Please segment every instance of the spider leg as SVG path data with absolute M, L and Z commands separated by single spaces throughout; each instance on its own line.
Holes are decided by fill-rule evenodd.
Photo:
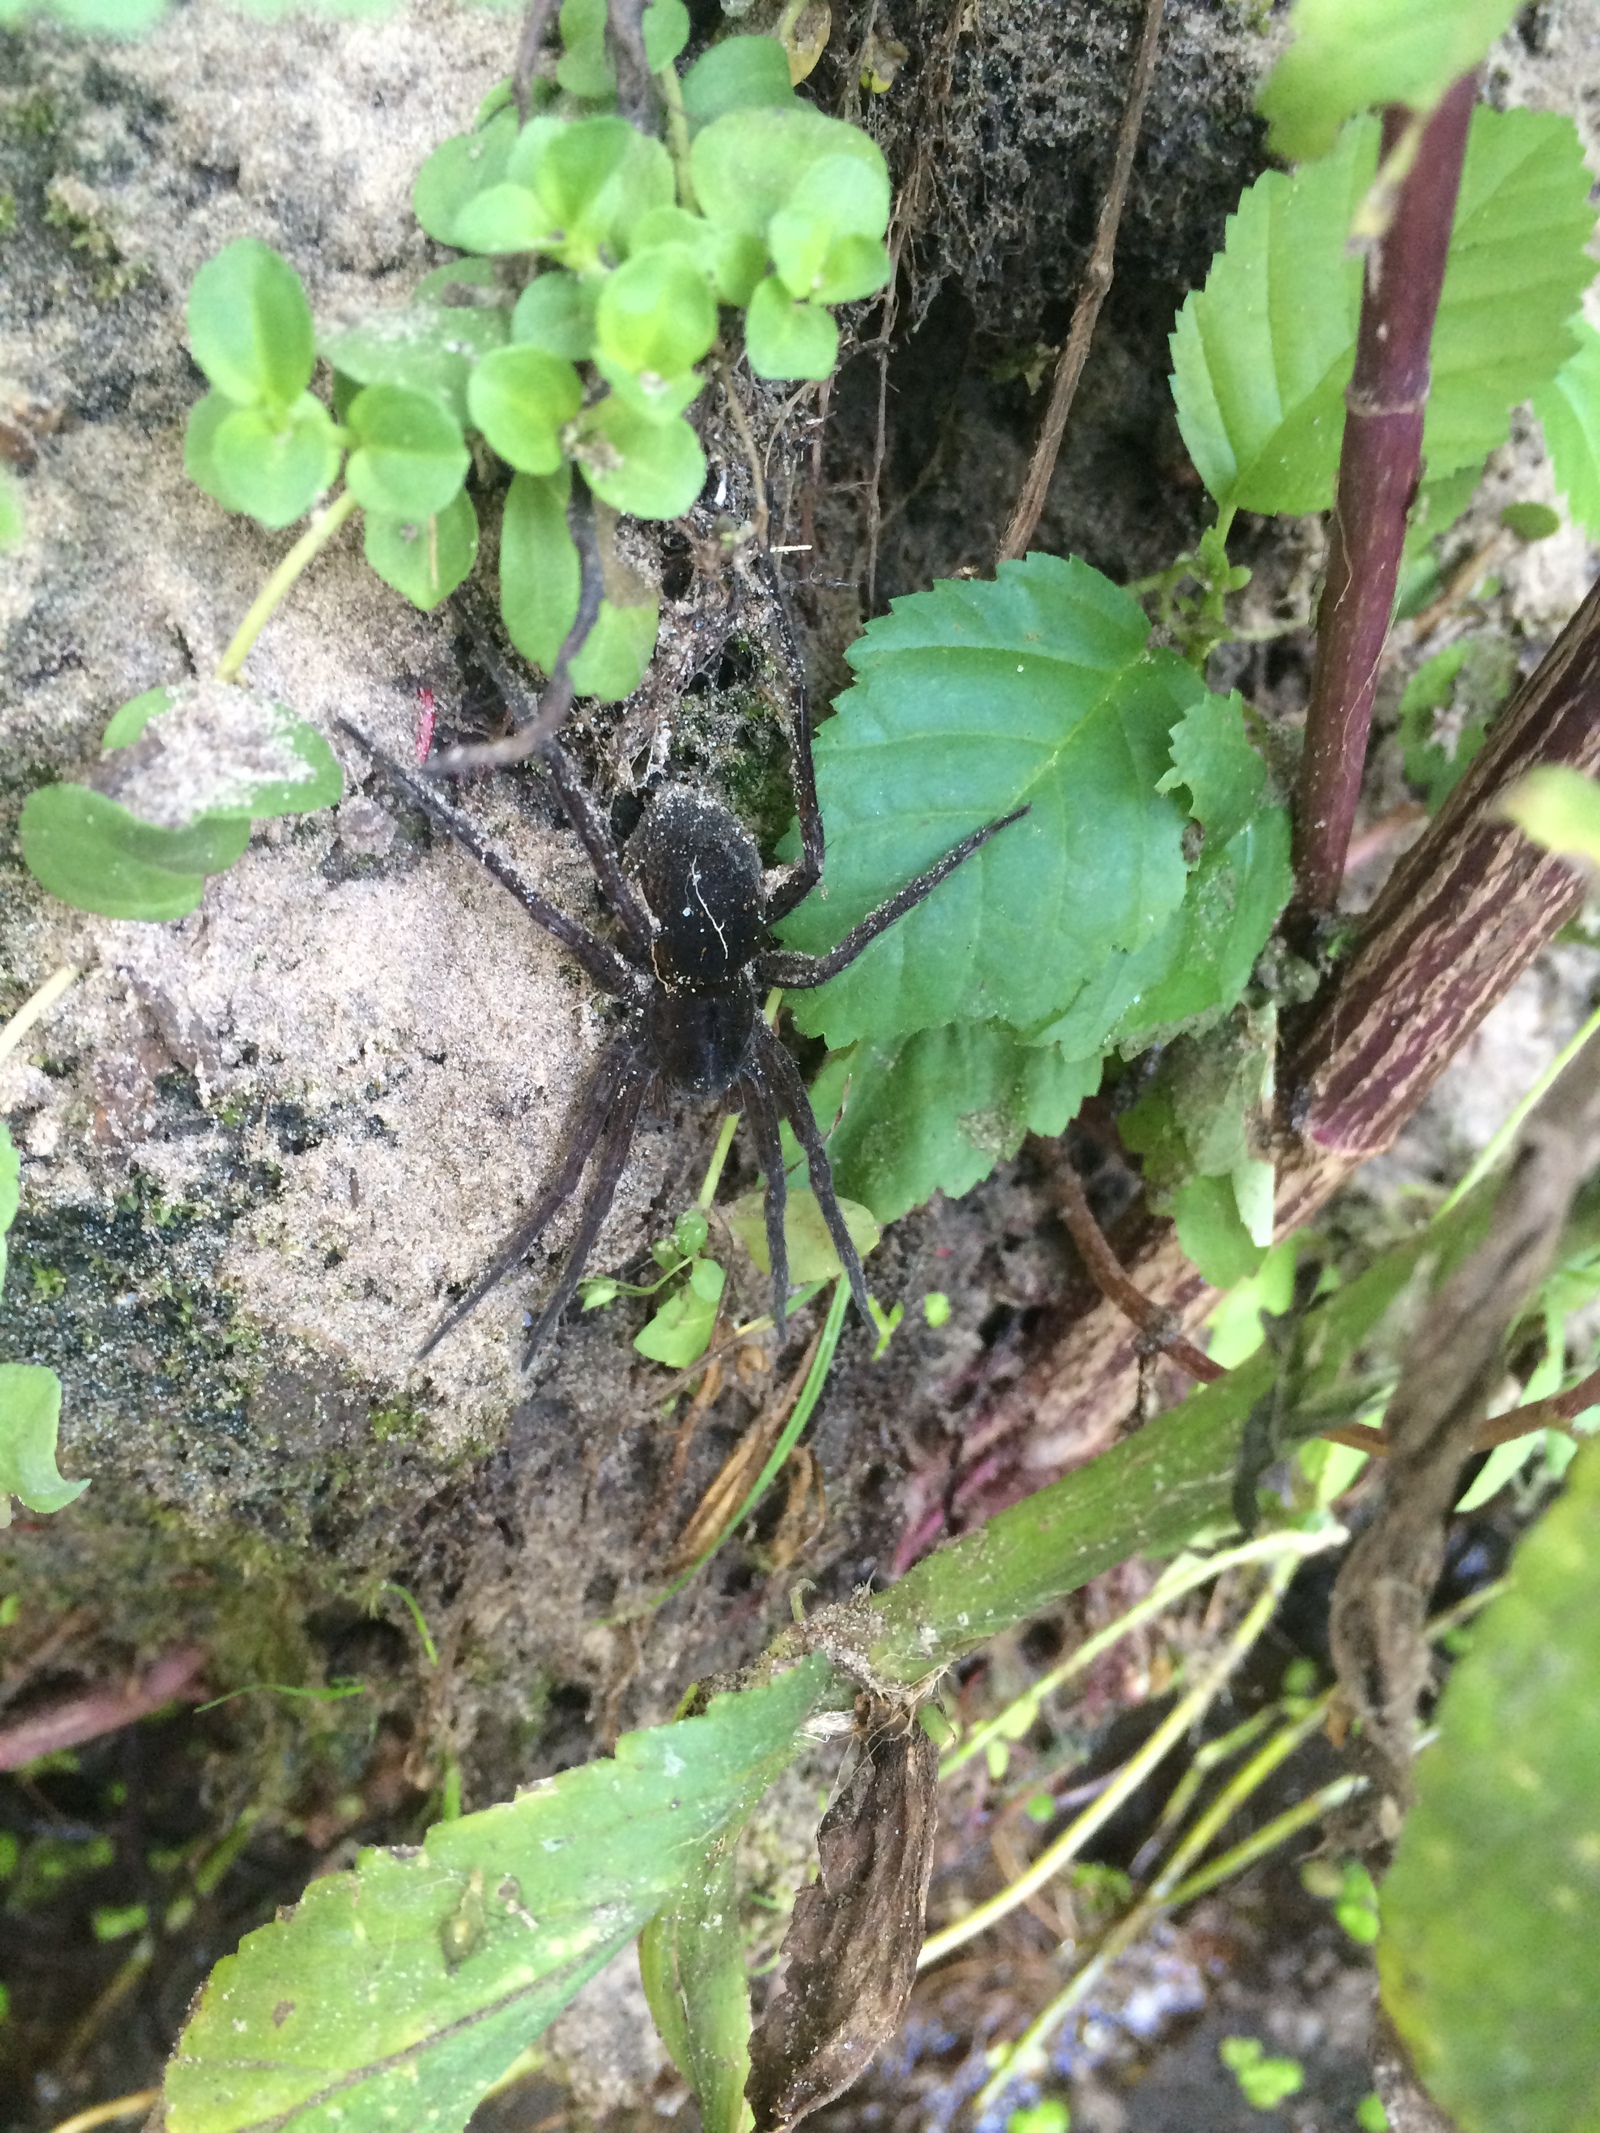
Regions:
M 470 1314 L 496 1284 L 526 1256 L 555 1215 L 577 1189 L 589 1157 L 611 1123 L 619 1087 L 637 1070 L 638 1053 L 633 1037 L 628 1035 L 614 1041 L 601 1055 L 576 1112 L 577 1123 L 563 1151 L 559 1168 L 533 1207 L 467 1291 L 439 1322 L 417 1353 L 418 1361 L 427 1356 Z
M 760 983 L 799 989 L 819 986 L 849 966 L 873 940 L 924 900 L 937 886 L 999 832 L 1031 811 L 1024 806 L 970 834 L 934 865 L 861 920 L 833 949 L 818 957 L 779 949 L 756 957 L 753 968 Z
M 786 1323 L 789 1282 L 785 1228 L 787 1185 L 777 1118 L 760 1070 L 746 1071 L 740 1075 L 741 1106 L 751 1123 L 758 1158 L 766 1181 L 764 1211 L 773 1294 L 773 1318 L 781 1339 Z
M 626 999 L 640 999 L 649 988 L 647 978 L 613 949 L 541 895 L 515 867 L 485 844 L 469 821 L 444 802 L 430 786 L 410 775 L 345 718 L 335 722 L 361 745 L 389 782 L 514 894 L 537 924 L 560 941 L 605 992 Z
M 637 1120 L 653 1071 L 635 1052 L 612 1104 L 601 1141 L 596 1168 L 561 1277 L 528 1337 L 523 1354 L 523 1369 L 527 1369 L 572 1297 L 613 1200 L 629 1152 Z
M 873 1322 L 861 1260 L 843 1217 L 834 1188 L 830 1161 L 798 1069 L 783 1046 L 763 1020 L 758 1019 L 752 1042 L 755 1060 L 779 1109 L 787 1118 L 806 1155 L 811 1186 L 847 1278 L 859 1315 L 870 1330 Z
M 638 954 L 647 955 L 655 930 L 651 916 L 624 869 L 605 814 L 578 775 L 575 764 L 554 733 L 537 748 L 564 807 L 585 848 L 604 893 Z M 472 638 L 478 656 L 520 729 L 538 717 L 538 705 L 510 670 L 480 620 L 458 597 L 453 604 Z M 438 774 L 450 774 L 446 763 Z

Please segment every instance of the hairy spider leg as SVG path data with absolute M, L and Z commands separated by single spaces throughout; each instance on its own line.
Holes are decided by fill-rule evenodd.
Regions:
M 626 1162 L 645 1093 L 655 1077 L 654 1069 L 634 1051 L 619 1089 L 611 1099 L 593 1177 L 561 1276 L 528 1337 L 523 1356 L 523 1369 L 528 1367 L 574 1293 L 602 1225 L 609 1212 Z
M 430 786 L 412 776 L 342 716 L 335 722 L 363 748 L 391 783 L 458 843 L 519 900 L 536 923 L 562 943 L 601 989 L 613 996 L 635 1001 L 650 989 L 647 977 L 609 946 L 542 896 L 511 864 L 484 843 L 471 823 L 445 803 Z
M 742 1072 L 738 1080 L 741 1109 L 750 1122 L 758 1160 L 766 1182 L 764 1211 L 773 1293 L 773 1317 L 780 1338 L 786 1327 L 789 1280 L 785 1225 L 787 1185 L 777 1118 L 760 1072 Z
M 793 1060 L 762 1018 L 758 1018 L 752 1037 L 752 1051 L 780 1109 L 787 1118 L 807 1157 L 811 1188 L 848 1279 L 852 1296 L 863 1321 L 871 1330 L 873 1322 L 861 1260 L 838 1203 L 826 1148 L 812 1112 L 809 1095 Z
M 797 908 L 822 877 L 825 852 L 824 829 L 816 785 L 809 704 L 804 665 L 796 642 L 786 595 L 770 556 L 761 559 L 777 617 L 795 693 L 794 733 L 791 744 L 791 770 L 801 842 L 800 858 L 769 876 L 762 917 L 770 925 Z
M 822 985 L 854 962 L 872 941 L 929 896 L 935 888 L 993 837 L 1031 811 L 1026 805 L 970 834 L 940 860 L 860 921 L 833 949 L 818 957 L 793 951 L 771 950 L 756 958 L 753 966 L 760 983 L 801 990 Z
M 579 777 L 575 766 L 557 736 L 552 735 L 535 751 L 545 765 L 564 808 L 578 834 L 606 896 L 638 955 L 646 957 L 655 931 L 654 922 L 630 877 L 625 873 L 607 818 Z M 477 654 L 519 729 L 536 720 L 539 706 L 512 673 L 470 607 L 458 598 L 452 604 L 474 641 Z M 446 768 L 434 775 L 450 775 Z
M 575 1110 L 576 1123 L 565 1146 L 560 1165 L 529 1214 L 508 1237 L 463 1296 L 438 1323 L 416 1355 L 423 1359 L 475 1309 L 492 1288 L 528 1254 L 546 1227 L 577 1189 L 591 1153 L 616 1122 L 616 1101 L 640 1063 L 637 1041 L 631 1032 L 614 1041 L 602 1053 Z M 615 1185 L 614 1177 L 607 1193 L 607 1206 Z

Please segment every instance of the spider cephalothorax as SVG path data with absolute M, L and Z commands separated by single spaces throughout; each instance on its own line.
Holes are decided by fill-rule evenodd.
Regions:
M 622 937 L 613 947 L 548 902 L 510 863 L 484 845 L 471 823 L 344 722 L 391 782 L 516 895 L 533 919 L 566 947 L 600 988 L 634 1009 L 596 1061 L 555 1170 L 532 1210 L 418 1351 L 425 1356 L 533 1246 L 594 1165 L 564 1270 L 530 1333 L 524 1361 L 531 1360 L 571 1298 L 613 1199 L 643 1103 L 653 1081 L 705 1100 L 730 1095 L 751 1127 L 766 1186 L 765 1213 L 777 1324 L 783 1328 L 789 1291 L 784 1225 L 786 1186 L 778 1120 L 787 1119 L 807 1157 L 811 1185 L 863 1318 L 871 1323 L 864 1273 L 838 1205 L 827 1155 L 798 1069 L 759 1012 L 764 987 L 813 988 L 835 975 L 1017 814 L 971 833 L 938 863 L 861 921 L 831 952 L 815 957 L 775 948 L 768 929 L 800 903 L 821 878 L 824 844 L 803 698 L 797 716 L 794 769 L 802 854 L 790 865 L 764 870 L 753 838 L 723 802 L 682 784 L 657 787 L 622 850 L 558 738 L 546 739 L 537 751 L 585 848 Z M 483 647 L 493 677 L 515 710 L 521 695 L 496 658 Z

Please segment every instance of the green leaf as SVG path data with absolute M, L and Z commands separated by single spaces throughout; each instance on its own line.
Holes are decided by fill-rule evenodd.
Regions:
M 62 1388 L 55 1371 L 38 1366 L 0 1362 L 0 1526 L 10 1522 L 9 1497 L 16 1496 L 28 1509 L 41 1514 L 55 1513 L 80 1496 L 90 1483 L 64 1480 L 57 1469 L 56 1459 Z
M 206 875 L 223 871 L 241 856 L 249 837 L 249 819 L 204 815 L 183 830 L 161 829 L 141 820 L 126 808 L 87 787 L 63 783 L 38 788 L 25 801 L 18 829 L 24 860 L 35 877 L 53 895 L 77 909 L 117 918 L 168 920 L 184 916 L 199 904 Z
M 1172 340 L 1174 392 L 1183 439 L 1206 485 L 1222 507 L 1293 514 L 1328 508 L 1332 501 L 1360 303 L 1360 266 L 1344 249 L 1350 222 L 1376 168 L 1377 122 L 1351 124 L 1330 157 L 1289 177 L 1269 171 L 1246 192 L 1204 286 L 1185 301 Z M 1475 463 L 1509 435 L 1510 409 L 1553 377 L 1571 347 L 1564 323 L 1594 270 L 1582 250 L 1594 226 L 1582 158 L 1571 122 L 1553 114 L 1480 108 L 1473 115 L 1447 269 L 1432 344 L 1433 387 L 1426 418 L 1423 452 L 1430 481 Z
M 703 384 L 702 377 L 692 371 L 675 378 L 662 378 L 653 373 L 637 374 L 602 354 L 594 358 L 594 368 L 624 407 L 651 423 L 664 423 L 684 413 L 698 396 Z
M 645 519 L 668 520 L 682 515 L 694 502 L 706 482 L 706 459 L 694 430 L 678 415 L 661 421 L 639 411 L 614 392 L 585 415 L 581 438 L 573 449 L 592 491 L 612 508 Z
M 796 1734 L 827 1682 L 827 1662 L 813 1657 L 762 1688 L 716 1698 L 705 1715 L 623 1737 L 614 1756 L 545 1779 L 509 1803 L 435 1825 L 416 1852 L 366 1851 L 354 1871 L 316 1879 L 292 1914 L 252 1933 L 212 1973 L 166 2073 L 168 2133 L 241 2133 L 265 2119 L 292 2118 L 297 2133 L 457 2133 L 483 2094 L 575 1992 L 695 1875 L 718 1832 L 739 1824 L 800 1745 Z
M 615 96 L 617 79 L 605 47 L 606 0 L 562 0 L 559 22 L 563 51 L 556 68 L 556 81 L 569 95 L 593 102 Z
M 749 2071 L 750 2010 L 733 1847 L 725 1836 L 686 1877 L 681 1895 L 646 1924 L 639 1943 L 641 1973 L 650 2010 L 669 2052 L 699 2102 L 704 2133 L 741 2133 L 746 2121 L 744 2087 Z
M 707 124 L 694 140 L 691 151 L 691 174 L 702 213 L 712 222 L 765 239 L 773 217 L 789 203 L 809 167 L 827 157 L 851 157 L 879 173 L 887 172 L 882 152 L 865 132 L 796 102 L 786 109 L 733 110 Z
M 1203 1176 L 1186 1180 L 1171 1196 L 1171 1209 L 1180 1246 L 1209 1284 L 1222 1290 L 1255 1273 L 1265 1259 L 1265 1248 L 1254 1241 L 1239 1211 L 1234 1185 L 1229 1178 Z
M 731 36 L 712 46 L 688 69 L 681 82 L 685 110 L 692 121 L 704 125 L 728 112 L 755 107 L 788 107 L 796 104 L 786 50 L 778 39 L 766 36 Z
M 1592 534 L 1600 538 L 1600 333 L 1581 316 L 1569 323 L 1579 347 L 1548 384 L 1533 394 L 1534 407 L 1542 426 L 1558 491 L 1563 495 L 1574 518 Z
M 176 699 L 173 691 L 165 687 L 156 687 L 121 705 L 108 723 L 101 740 L 102 752 L 113 751 L 136 741 L 149 721 L 171 709 Z
M 516 470 L 534 474 L 553 474 L 563 461 L 560 431 L 582 406 L 583 388 L 571 362 L 534 346 L 517 344 L 490 353 L 472 373 L 467 393 L 470 417 L 493 449 Z
M 0 1240 L 13 1224 L 18 1210 L 20 1191 L 20 1158 L 4 1120 L 0 1118 Z M 0 1256 L 0 1271 L 5 1261 Z M 5 1249 L 0 1244 L 0 1254 Z
M 515 475 L 508 493 L 502 526 L 500 572 L 502 614 L 510 639 L 522 655 L 548 673 L 577 614 L 581 574 L 578 555 L 565 519 L 572 475 L 566 466 L 552 477 Z M 637 687 L 655 647 L 658 609 L 654 596 L 633 604 L 602 599 L 599 617 L 571 671 L 579 693 L 618 702 Z
M 838 354 L 838 326 L 829 312 L 818 304 L 794 301 L 777 275 L 769 275 L 757 285 L 750 299 L 745 323 L 746 353 L 753 374 L 775 380 L 827 378 L 832 373 Z
M 476 512 L 464 489 L 441 512 L 420 520 L 367 512 L 364 521 L 364 550 L 367 561 L 380 578 L 425 612 L 435 607 L 468 578 L 476 558 L 479 534 Z
M 247 512 L 273 531 L 298 520 L 337 478 L 342 451 L 328 411 L 311 394 L 303 394 L 293 407 L 281 413 L 258 407 L 234 408 L 205 432 L 213 483 L 189 467 L 197 480 L 230 509 Z
M 657 247 L 636 254 L 605 280 L 594 317 L 598 347 L 608 358 L 634 372 L 651 372 L 664 379 L 678 377 L 708 353 L 717 335 L 717 305 L 706 278 L 692 253 L 681 247 Z
M 838 1048 L 866 1034 L 878 1039 L 961 1020 L 999 1019 L 1025 1031 L 1063 1011 L 1115 954 L 1143 947 L 1178 908 L 1187 882 L 1183 808 L 1154 788 L 1170 762 L 1170 731 L 1203 691 L 1197 676 L 1172 654 L 1145 652 L 1149 623 L 1131 596 L 1079 561 L 1036 555 L 1001 566 L 995 582 L 947 582 L 895 602 L 889 615 L 875 619 L 846 654 L 858 677 L 816 739 L 818 782 L 829 841 L 826 900 L 815 893 L 780 930 L 787 946 L 819 952 L 973 830 L 1023 804 L 1033 812 L 998 835 L 830 985 L 792 998 L 796 1023 Z M 1105 1030 L 1068 1052 L 1083 1059 L 1102 1050 Z
M 544 248 L 557 249 L 556 224 L 535 193 L 525 186 L 505 181 L 484 188 L 461 207 L 455 218 L 456 241 L 473 251 L 489 255 L 512 254 Z
M 589 358 L 593 354 L 596 290 L 577 276 L 560 269 L 547 269 L 526 287 L 518 299 L 512 315 L 511 336 L 514 343 L 530 345 L 575 362 Z
M 652 73 L 658 73 L 672 64 L 688 43 L 691 33 L 691 19 L 683 0 L 651 0 L 643 13 L 641 24 L 647 63 Z
M 365 388 L 352 402 L 346 419 L 358 442 L 347 467 L 347 484 L 365 508 L 405 518 L 421 518 L 442 511 L 460 490 L 471 461 L 458 423 L 435 398 L 402 387 L 379 385 Z
M 460 245 L 456 224 L 462 211 L 477 195 L 500 182 L 521 126 L 516 111 L 508 106 L 498 109 L 475 131 L 445 140 L 423 163 L 413 187 L 413 207 L 418 221 L 426 234 L 447 245 Z
M 688 1279 L 673 1290 L 633 1341 L 637 1352 L 672 1369 L 685 1369 L 703 1354 L 710 1342 L 725 1281 L 725 1270 L 715 1261 L 697 1258 L 690 1266 Z
M 244 237 L 228 245 L 199 269 L 192 284 L 187 313 L 191 350 L 211 384 L 240 406 L 262 405 L 286 410 L 300 398 L 309 382 L 315 358 L 311 313 L 301 281 L 287 262 L 260 241 Z
M 1540 765 L 1524 774 L 1501 799 L 1499 811 L 1518 825 L 1531 840 L 1560 856 L 1583 859 L 1591 864 L 1600 864 L 1600 783 L 1565 765 Z
M 1190 706 L 1172 732 L 1172 766 L 1158 782 L 1157 791 L 1188 788 L 1193 815 L 1202 823 L 1209 844 L 1227 845 L 1258 811 L 1266 783 L 1266 766 L 1247 737 L 1241 700 L 1236 692 L 1225 698 L 1209 693 Z
M 687 249 L 711 284 L 718 302 L 745 308 L 766 269 L 766 248 L 760 237 L 714 224 L 675 206 L 652 209 L 635 224 L 630 236 L 630 256 L 635 258 L 659 246 Z
M 1529 500 L 1510 502 L 1502 507 L 1499 514 L 1499 524 L 1512 532 L 1519 541 L 1530 544 L 1550 538 L 1560 531 L 1563 521 L 1560 513 L 1549 505 Z
M 828 1117 L 843 1098 L 843 1113 L 828 1140 L 838 1191 L 863 1205 L 882 1223 L 891 1222 L 938 1191 L 959 1198 L 1017 1150 L 1028 1130 L 1052 1136 L 1061 1133 L 1100 1081 L 1101 1058 L 1067 1059 L 1056 1047 L 1031 1044 L 998 1022 L 966 1022 L 923 1031 L 901 1040 L 860 1044 L 829 1058 L 812 1092 L 818 1111 Z
M 364 385 L 384 384 L 403 387 L 440 400 L 462 424 L 466 421 L 468 382 L 476 363 L 506 343 L 509 315 L 500 305 L 444 305 L 418 299 L 405 307 L 372 315 L 351 328 L 322 337 L 321 352 L 336 370 Z
M 786 1195 L 784 1228 L 791 1285 L 835 1280 L 843 1269 L 814 1192 L 792 1185 Z M 759 1188 L 738 1198 L 725 1212 L 726 1223 L 762 1274 L 770 1277 L 771 1269 L 765 1225 L 765 1190 Z M 839 1204 L 849 1234 L 863 1260 L 881 1240 L 881 1228 L 865 1205 L 843 1198 Z
M 11 552 L 19 546 L 24 536 L 25 524 L 17 484 L 8 471 L 0 468 L 0 553 Z
M 856 300 L 884 285 L 891 266 L 881 240 L 889 225 L 890 193 L 887 171 L 852 156 L 829 155 L 807 167 L 788 202 L 773 218 L 767 236 L 776 271 L 791 295 L 827 303 Z
M 1483 745 L 1490 719 L 1516 682 L 1517 659 L 1514 647 L 1502 638 L 1461 639 L 1422 664 L 1410 678 L 1400 700 L 1398 723 L 1404 773 L 1409 783 L 1423 788 L 1430 813 L 1437 810 Z
M 1257 109 L 1271 121 L 1267 145 L 1272 153 L 1290 161 L 1325 156 L 1333 147 L 1340 126 L 1350 116 L 1391 103 L 1430 112 L 1455 78 L 1477 66 L 1516 14 L 1518 0 L 1410 0 L 1399 8 L 1390 0 L 1298 0 L 1290 19 L 1294 39 L 1275 65 L 1257 99 Z
M 639 132 L 619 117 L 597 117 L 565 125 L 540 153 L 535 181 L 540 202 L 563 239 L 543 246 L 567 266 L 586 271 L 598 265 L 603 247 L 618 259 L 626 257 L 630 227 L 651 209 L 670 204 L 676 195 L 670 157 L 660 142 Z
M 1447 1684 L 1436 1715 L 1439 1739 L 1416 1763 L 1417 1796 L 1382 1891 L 1378 1963 L 1383 1999 L 1433 2096 L 1467 2133 L 1577 2133 L 1600 2126 L 1594 2008 L 1600 2001 L 1600 1947 L 1592 1927 L 1600 1900 L 1600 1830 L 1594 1774 L 1600 1766 L 1600 1552 L 1592 1545 L 1600 1508 L 1600 1444 L 1580 1448 L 1563 1494 L 1519 1545 L 1512 1566 L 1512 1589 L 1485 1610 Z

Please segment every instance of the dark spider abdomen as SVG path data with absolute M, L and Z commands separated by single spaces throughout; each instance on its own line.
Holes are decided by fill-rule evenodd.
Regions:
M 650 960 L 656 977 L 673 991 L 713 992 L 732 986 L 769 941 L 763 917 L 761 860 L 752 836 L 724 804 L 686 787 L 669 786 L 656 791 L 626 846 L 625 862 L 659 928 L 650 946 Z
M 660 988 L 645 1002 L 643 1015 L 646 1038 L 659 1073 L 685 1092 L 709 1099 L 723 1095 L 744 1065 L 758 1009 L 756 989 L 745 976 L 725 987 L 706 993 Z

